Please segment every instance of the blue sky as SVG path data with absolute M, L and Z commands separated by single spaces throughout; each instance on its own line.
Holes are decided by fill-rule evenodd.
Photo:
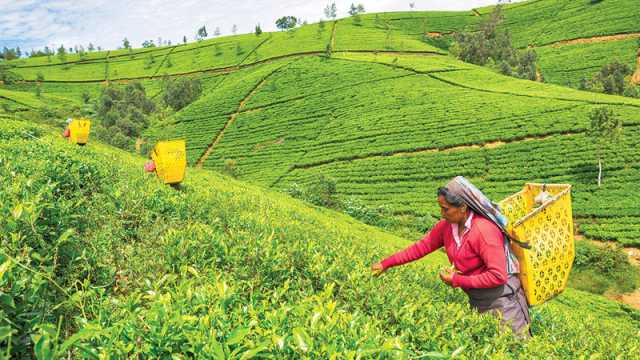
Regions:
M 39 49 L 46 45 L 55 48 L 62 44 L 68 48 L 77 45 L 87 46 L 90 42 L 105 49 L 114 49 L 122 45 L 122 41 L 126 36 L 134 47 L 139 47 L 144 40 L 149 39 L 156 41 L 159 37 L 177 43 L 186 35 L 191 42 L 197 29 L 204 24 L 211 35 L 217 26 L 224 35 L 229 35 L 235 23 L 240 34 L 250 32 L 256 24 L 260 24 L 264 31 L 275 31 L 275 20 L 282 15 L 292 15 L 311 22 L 316 22 L 323 17 L 323 9 L 330 1 L 278 0 L 245 1 L 191 0 L 128 0 L 0 0 L 0 46 L 19 47 L 24 50 Z M 409 10 L 409 2 L 415 2 L 415 10 L 459 10 L 494 4 L 498 0 L 414 0 L 400 1 L 378 0 L 359 0 L 368 12 Z M 337 0 L 338 17 L 347 16 L 347 11 L 353 0 Z

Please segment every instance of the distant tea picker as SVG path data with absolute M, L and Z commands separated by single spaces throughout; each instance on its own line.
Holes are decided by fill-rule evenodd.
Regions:
M 186 159 L 186 144 L 184 140 L 174 140 L 172 141 L 161 141 L 156 144 L 150 154 L 150 160 L 144 164 L 144 170 L 150 173 L 155 172 L 160 180 L 165 183 L 177 188 L 184 179 L 187 164 Z
M 75 144 L 83 146 L 88 142 L 91 124 L 91 122 L 89 119 L 83 118 L 76 119 L 68 118 L 65 123 L 65 128 L 62 135 L 70 141 L 68 142 Z
M 417 260 L 444 246 L 448 257 L 454 268 L 441 271 L 440 277 L 443 282 L 455 288 L 460 288 L 468 295 L 470 305 L 481 313 L 489 312 L 499 317 L 503 325 L 509 326 L 518 337 L 527 338 L 531 336 L 529 327 L 531 322 L 528 307 L 542 302 L 561 292 L 565 286 L 574 256 L 573 237 L 573 224 L 571 214 L 569 185 L 553 185 L 527 184 L 524 190 L 504 200 L 503 204 L 510 216 L 518 219 L 514 224 L 510 224 L 498 205 L 494 204 L 479 190 L 463 177 L 458 176 L 437 191 L 442 218 L 419 242 L 371 266 L 377 275 L 391 268 Z M 528 234 L 527 243 L 520 242 L 519 237 L 524 233 Z M 524 279 L 524 288 L 520 278 Z

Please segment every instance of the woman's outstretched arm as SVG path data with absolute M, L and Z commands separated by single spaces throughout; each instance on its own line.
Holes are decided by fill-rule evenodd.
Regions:
M 444 232 L 448 229 L 449 225 L 446 221 L 442 220 L 435 225 L 422 239 L 405 249 L 396 253 L 371 267 L 375 270 L 385 270 L 392 267 L 397 266 L 411 262 L 421 258 L 436 250 L 444 245 Z

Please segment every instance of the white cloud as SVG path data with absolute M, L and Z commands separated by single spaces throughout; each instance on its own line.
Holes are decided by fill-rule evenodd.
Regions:
M 275 31 L 275 19 L 284 15 L 292 15 L 313 23 L 323 17 L 323 9 L 330 2 L 325 0 L 280 0 L 234 1 L 206 0 L 147 0 L 141 1 L 105 0 L 0 0 L 0 45 L 12 46 L 19 45 L 24 48 L 64 45 L 68 47 L 78 44 L 86 45 L 91 42 L 104 48 L 115 48 L 121 45 L 124 37 L 128 38 L 135 47 L 139 46 L 144 40 L 161 38 L 179 43 L 184 35 L 191 41 L 198 27 L 205 25 L 211 34 L 219 26 L 224 36 L 230 34 L 233 25 L 237 24 L 239 33 L 249 33 L 258 22 L 265 31 Z M 404 1 L 382 0 L 335 0 L 339 17 L 347 16 L 347 10 L 352 2 L 363 4 L 367 12 L 400 11 L 409 10 L 409 2 L 415 2 L 415 10 L 459 10 L 492 4 L 497 0 L 410 0 Z

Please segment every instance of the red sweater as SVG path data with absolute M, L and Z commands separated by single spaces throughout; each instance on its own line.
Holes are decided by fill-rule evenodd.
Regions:
M 451 227 L 447 221 L 441 220 L 422 239 L 406 249 L 395 254 L 382 261 L 382 265 L 385 269 L 414 261 L 444 246 L 450 262 L 454 265 L 458 272 L 453 276 L 452 285 L 468 289 L 473 288 L 493 288 L 507 283 L 506 260 L 504 248 L 504 237 L 498 227 L 489 220 L 477 214 L 474 214 L 469 231 L 462 237 L 460 248 L 456 246 Z

